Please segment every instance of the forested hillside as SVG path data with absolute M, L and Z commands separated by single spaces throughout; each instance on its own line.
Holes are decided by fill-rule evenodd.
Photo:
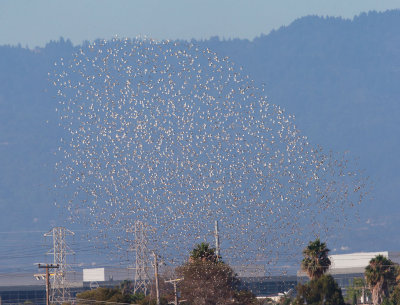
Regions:
M 398 140 L 400 131 L 399 117 L 400 113 L 400 11 L 389 11 L 384 13 L 362 14 L 351 21 L 338 18 L 304 17 L 267 35 L 263 35 L 253 40 L 222 40 L 215 38 L 204 41 L 191 41 L 196 44 L 205 45 L 222 56 L 227 56 L 243 68 L 259 86 L 263 86 L 271 103 L 278 104 L 296 116 L 299 129 L 314 143 L 336 151 L 349 151 L 349 158 L 359 158 L 359 167 L 365 169 L 374 187 L 370 199 L 362 208 L 362 222 L 354 227 L 344 242 L 352 241 L 352 250 L 375 250 L 398 249 L 399 240 L 396 233 L 400 227 L 395 215 L 400 212 L 398 201 L 400 197 L 400 145 Z M 80 48 L 62 39 L 56 42 L 51 42 L 44 47 L 31 50 L 19 47 L 0 46 L 0 204 L 1 208 L 0 231 L 32 229 L 47 229 L 56 218 L 57 211 L 54 207 L 54 155 L 64 131 L 58 128 L 55 92 L 48 80 L 48 74 L 53 68 L 54 62 L 61 57 L 68 59 Z
M 365 208 L 376 213 L 390 215 L 390 211 L 397 208 L 400 195 L 400 161 L 398 157 L 400 150 L 398 138 L 400 131 L 399 115 L 400 111 L 400 10 L 381 13 L 372 12 L 355 17 L 352 21 L 339 18 L 323 18 L 311 16 L 297 20 L 289 26 L 260 37 L 251 42 L 242 40 L 222 41 L 215 39 L 204 42 L 219 53 L 228 55 L 246 70 L 257 83 L 264 84 L 266 93 L 272 103 L 280 104 L 289 112 L 295 114 L 300 129 L 314 142 L 336 151 L 349 151 L 352 156 L 359 157 L 360 166 L 365 169 L 374 182 L 373 201 L 380 203 Z M 381 222 L 390 221 L 381 219 Z

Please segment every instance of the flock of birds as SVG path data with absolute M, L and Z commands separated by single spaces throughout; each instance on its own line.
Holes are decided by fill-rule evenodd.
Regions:
M 268 102 L 263 91 L 247 76 L 227 58 L 221 58 L 211 51 L 190 44 L 165 41 L 159 42 L 148 39 L 115 39 L 107 41 L 98 41 L 81 49 L 71 62 L 58 61 L 51 78 L 58 93 L 60 124 L 67 130 L 59 149 L 59 161 L 56 166 L 60 179 L 58 189 L 65 194 L 66 205 L 73 218 L 89 223 L 92 227 L 96 238 L 106 240 L 122 251 L 131 249 L 134 238 L 132 233 L 137 220 L 146 223 L 147 246 L 172 259 L 184 259 L 195 244 L 207 239 L 212 243 L 214 222 L 219 221 L 222 256 L 228 261 L 261 259 L 270 263 L 279 261 L 279 253 L 294 253 L 316 234 L 323 237 L 345 220 L 347 208 L 357 204 L 363 199 L 365 178 L 349 164 L 345 156 L 325 152 L 320 148 L 313 147 L 295 126 L 294 119 L 279 107 Z

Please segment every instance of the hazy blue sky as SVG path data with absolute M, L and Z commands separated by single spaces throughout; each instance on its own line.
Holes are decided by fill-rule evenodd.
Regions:
M 223 38 L 247 38 L 251 39 L 263 33 L 267 34 L 271 30 L 290 23 L 297 18 L 311 14 L 350 17 L 371 10 L 383 11 L 389 9 L 400 8 L 400 0 L 196 0 L 51 0 L 0 0 L 0 45 L 7 44 L 19 44 L 33 46 L 42 46 L 51 39 L 57 39 L 61 36 L 71 39 L 75 44 L 80 43 L 84 40 L 92 40 L 98 38 L 110 38 L 116 35 L 120 37 L 134 37 L 140 35 L 145 35 L 157 39 L 175 39 L 206 38 L 217 35 Z

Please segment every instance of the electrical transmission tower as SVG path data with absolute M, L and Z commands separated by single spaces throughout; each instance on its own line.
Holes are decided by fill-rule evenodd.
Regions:
M 47 237 L 51 236 L 53 239 L 53 249 L 48 252 L 48 254 L 52 254 L 54 257 L 54 265 L 59 265 L 58 269 L 55 269 L 54 273 L 52 277 L 51 289 L 50 298 L 51 303 L 56 304 L 61 304 L 70 301 L 70 293 L 67 278 L 68 265 L 67 264 L 67 254 L 74 254 L 67 244 L 66 240 L 66 236 L 75 234 L 71 231 L 63 227 L 55 227 L 50 231 L 43 235 Z
M 134 237 L 136 256 L 135 272 L 134 293 L 138 292 L 142 292 L 146 295 L 147 293 L 149 282 L 150 281 L 148 273 L 148 255 L 147 244 L 146 227 L 144 223 L 140 221 L 135 221 L 134 233 Z

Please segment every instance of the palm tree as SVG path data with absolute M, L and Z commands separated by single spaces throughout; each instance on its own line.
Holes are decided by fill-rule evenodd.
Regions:
M 370 260 L 369 265 L 365 269 L 365 276 L 367 284 L 368 284 L 372 294 L 372 301 L 374 305 L 382 304 L 383 299 L 389 295 L 389 289 L 390 285 L 394 282 L 395 278 L 395 266 L 393 262 L 389 259 L 381 255 L 377 255 L 376 257 Z
M 307 247 L 303 250 L 303 254 L 304 258 L 302 261 L 301 266 L 302 270 L 305 271 L 311 280 L 320 278 L 329 268 L 331 264 L 328 254 L 330 250 L 326 247 L 326 243 L 321 243 L 319 237 L 313 242 L 310 241 Z
M 202 242 L 202 243 L 197 245 L 192 251 L 190 254 L 190 261 L 203 261 L 218 262 L 217 257 L 215 253 L 215 248 L 210 248 L 209 244 L 207 243 Z

